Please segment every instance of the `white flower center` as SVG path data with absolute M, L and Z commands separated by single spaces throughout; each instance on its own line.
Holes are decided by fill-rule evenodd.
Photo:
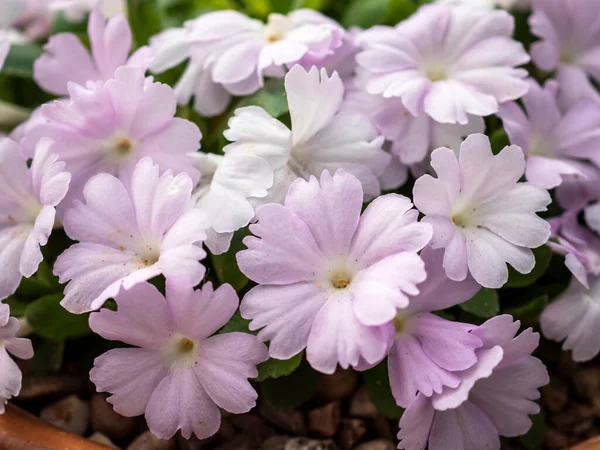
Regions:
M 578 46 L 573 43 L 566 42 L 561 45 L 559 52 L 559 58 L 562 64 L 567 65 L 575 65 L 579 58 L 579 51 Z
M 451 217 L 452 222 L 459 228 L 465 228 L 478 225 L 475 213 L 477 209 L 466 205 L 463 206 L 458 203 L 453 206 Z
M 178 333 L 171 339 L 164 349 L 168 358 L 171 362 L 171 366 L 193 367 L 197 362 L 199 349 L 199 343 L 188 337 Z
M 322 278 L 318 282 L 318 287 L 324 287 L 327 289 L 335 292 L 350 289 L 352 284 L 352 281 L 357 272 L 357 268 L 347 262 L 348 261 L 337 261 L 330 265 L 328 269 L 324 273 Z
M 555 153 L 555 149 L 552 143 L 552 137 L 548 131 L 534 131 L 530 137 L 529 143 L 529 147 L 528 151 L 530 155 L 544 156 L 549 157 L 553 157 Z
M 121 134 L 117 134 L 104 142 L 104 147 L 106 151 L 107 158 L 110 160 L 118 163 L 129 158 L 133 152 L 135 146 L 133 141 L 127 136 Z
M 288 17 L 277 13 L 271 13 L 268 17 L 267 24 L 264 26 L 263 33 L 264 38 L 267 43 L 274 43 L 279 41 L 285 39 L 286 35 L 291 28 L 292 30 L 292 24 Z
M 407 333 L 409 328 L 409 316 L 404 315 L 399 312 L 393 320 L 395 330 L 395 334 L 396 338 L 397 338 Z
M 448 79 L 449 75 L 449 68 L 447 63 L 445 63 L 441 57 L 431 56 L 432 57 L 425 58 L 421 66 L 421 70 L 425 75 L 431 82 L 435 82 L 444 80 Z
M 139 261 L 138 265 L 138 269 L 149 267 L 153 265 L 159 261 L 160 257 L 160 245 L 147 245 L 135 252 L 136 256 L 137 256 Z M 123 252 L 124 248 L 119 247 Z

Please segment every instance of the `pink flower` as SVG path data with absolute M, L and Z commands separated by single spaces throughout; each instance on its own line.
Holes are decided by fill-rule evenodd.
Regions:
M 228 322 L 237 309 L 239 302 L 236 291 L 227 283 L 214 290 L 210 282 L 195 292 L 187 283 L 167 281 L 166 298 L 153 286 L 148 283 L 137 285 L 129 291 L 121 291 L 115 298 L 119 309 L 115 312 L 105 309 L 90 315 L 90 327 L 105 339 L 123 341 L 135 348 L 114 348 L 96 359 L 89 376 L 99 392 L 109 392 L 113 394 L 108 400 L 119 414 L 130 417 L 144 414 L 150 431 L 161 439 L 171 438 L 179 429 L 186 440 L 194 433 L 201 440 L 217 432 L 220 425 L 220 408 L 235 414 L 245 413 L 255 406 L 257 394 L 247 379 L 258 377 L 256 365 L 268 359 L 267 347 L 253 335 L 236 332 L 211 336 Z
M 528 86 L 523 80 L 528 71 L 514 67 L 528 62 L 529 58 L 522 45 L 511 38 L 514 28 L 514 18 L 504 11 L 435 4 L 421 7 L 417 13 L 394 28 L 381 28 L 363 43 L 365 50 L 357 55 L 358 64 L 366 71 L 361 76 L 365 79 L 367 92 L 385 97 L 399 97 L 404 105 L 413 116 L 420 116 L 423 111 L 439 123 L 468 123 L 468 115 L 483 116 L 496 113 L 500 103 L 517 99 L 526 93 Z
M 511 143 L 520 146 L 528 156 L 525 174 L 528 181 L 543 188 L 550 189 L 560 185 L 564 177 L 580 176 L 584 177 L 582 160 L 590 160 L 600 167 L 600 158 L 597 154 L 597 142 L 600 137 L 600 105 L 588 99 L 581 99 L 563 113 L 557 103 L 558 84 L 552 80 L 547 82 L 542 89 L 534 80 L 529 80 L 530 90 L 522 99 L 527 115 L 516 103 L 511 102 L 501 105 L 499 115 L 509 136 Z
M 223 156 L 210 153 L 197 152 L 194 156 L 196 166 L 202 174 L 200 182 L 195 188 L 191 199 L 190 206 L 204 210 L 211 220 L 211 228 L 207 232 L 208 236 L 205 243 L 213 254 L 222 254 L 228 250 L 234 232 L 248 225 L 255 215 L 254 207 L 252 202 L 267 195 L 267 190 L 273 185 L 273 171 L 265 160 L 251 154 L 235 153 Z
M 244 274 L 259 284 L 247 293 L 241 304 L 242 316 L 251 320 L 250 329 L 262 329 L 257 336 L 262 340 L 270 342 L 270 356 L 277 359 L 287 359 L 307 348 L 307 359 L 314 368 L 325 373 L 333 373 L 337 364 L 343 367 L 364 367 L 375 364 L 385 356 L 393 340 L 393 327 L 391 323 L 398 310 L 409 305 L 409 295 L 419 294 L 417 285 L 426 279 L 424 264 L 417 252 L 425 246 L 431 237 L 430 226 L 417 222 L 417 214 L 408 198 L 394 194 L 382 196 L 372 202 L 361 217 L 363 193 L 360 182 L 353 176 L 340 170 L 333 177 L 325 170 L 319 182 L 314 176 L 308 181 L 299 179 L 291 185 L 284 204 L 267 204 L 257 210 L 258 223 L 250 226 L 253 235 L 244 239 L 248 249 L 237 253 L 238 264 Z
M 59 256 L 54 266 L 54 271 L 62 283 L 70 281 L 65 290 L 65 297 L 61 303 L 69 312 L 80 313 L 100 308 L 107 299 L 115 296 L 121 287 L 130 289 L 137 284 L 161 274 L 168 278 L 175 276 L 182 277 L 193 285 L 199 284 L 205 273 L 205 269 L 199 261 L 206 256 L 199 243 L 207 238 L 205 231 L 209 225 L 207 216 L 198 209 L 185 211 L 191 196 L 193 182 L 185 172 L 174 177 L 170 169 L 159 177 L 159 167 L 149 158 L 144 158 L 137 164 L 127 188 L 118 178 L 106 173 L 97 175 L 87 183 L 83 192 L 85 203 L 78 201 L 65 213 L 64 228 L 69 237 L 80 242 L 72 246 Z
M 21 359 L 29 359 L 33 357 L 33 349 L 30 340 L 16 337 L 20 327 L 18 319 L 10 316 L 10 310 L 7 305 L 0 303 L 0 414 L 5 413 L 5 406 L 8 400 L 13 397 L 18 395 L 21 389 L 22 375 L 19 368 L 9 355 L 10 353 Z
M 20 151 L 19 145 L 7 138 L 0 138 L 0 266 L 0 300 L 14 293 L 19 285 L 22 276 L 31 277 L 37 270 L 43 259 L 40 247 L 46 245 L 55 223 L 55 208 L 67 193 L 71 176 L 64 171 L 65 164 L 57 161 L 57 156 L 53 155 L 54 148 L 51 141 L 43 140 L 37 144 L 31 168 L 28 168 L 27 161 Z
M 465 450 L 500 450 L 500 436 L 513 437 L 525 434 L 532 425 L 529 415 L 539 413 L 539 407 L 534 401 L 540 397 L 539 388 L 549 382 L 548 373 L 542 362 L 530 354 L 538 346 L 539 336 L 529 328 L 516 336 L 520 323 L 508 315 L 500 315 L 489 320 L 470 332 L 482 340 L 483 346 L 476 351 L 478 362 L 467 370 L 455 373 L 462 379 L 457 388 L 445 388 L 441 394 L 435 394 L 429 398 L 420 393 L 406 410 L 400 420 L 399 449 L 414 450 L 438 450 L 451 448 Z
M 168 168 L 176 173 L 187 172 L 196 182 L 200 175 L 193 166 L 190 154 L 198 150 L 201 133 L 196 125 L 184 119 L 174 117 L 176 110 L 176 100 L 170 86 L 145 79 L 140 68 L 122 67 L 115 72 L 115 78 L 106 82 L 94 82 L 85 87 L 73 83 L 69 83 L 70 101 L 60 100 L 42 106 L 41 112 L 46 121 L 38 124 L 28 131 L 22 141 L 24 154 L 30 156 L 39 138 L 48 137 L 55 141 L 58 154 L 67 164 L 66 168 L 73 176 L 70 198 L 65 202 L 68 206 L 74 198 L 80 198 L 85 183 L 93 176 L 99 173 L 106 173 L 114 175 L 127 184 L 138 160 L 150 155 L 164 173 Z
M 378 178 L 390 161 L 389 155 L 381 149 L 384 140 L 366 117 L 358 112 L 345 110 L 342 106 L 344 86 L 336 72 L 329 77 L 324 69 L 320 71 L 314 66 L 308 73 L 300 66 L 294 66 L 285 77 L 285 87 L 291 118 L 291 129 L 272 117 L 262 108 L 255 106 L 240 108 L 235 111 L 235 116 L 229 120 L 229 129 L 224 132 L 224 136 L 233 143 L 223 148 L 226 154 L 242 153 L 258 156 L 266 160 L 274 171 L 274 183 L 267 196 L 263 198 L 262 203 L 282 202 L 292 182 L 299 178 L 308 180 L 311 175 L 318 176 L 325 170 L 334 171 L 341 168 L 355 176 L 361 181 L 366 198 L 371 199 L 380 194 L 380 187 Z
M 574 361 L 583 362 L 593 359 L 600 351 L 600 338 L 597 333 L 600 326 L 600 277 L 590 274 L 586 279 L 588 286 L 584 286 L 577 278 L 573 277 L 566 291 L 561 294 L 558 298 L 545 308 L 540 318 L 540 324 L 543 335 L 547 338 L 559 342 L 564 340 L 562 347 L 564 351 L 572 351 L 572 357 Z
M 579 0 L 575 1 L 553 0 L 532 0 L 533 12 L 529 19 L 531 33 L 542 39 L 532 45 L 531 52 L 533 60 L 537 66 L 546 71 L 557 70 L 560 83 L 569 89 L 583 90 L 585 85 L 589 91 L 594 91 L 588 76 L 599 82 L 600 78 L 600 67 L 598 63 L 600 55 L 600 22 L 596 20 L 600 12 L 600 3 L 594 0 Z
M 34 80 L 46 91 L 59 95 L 69 95 L 68 83 L 73 82 L 85 87 L 88 81 L 107 81 L 114 77 L 116 70 L 122 66 L 136 67 L 145 72 L 151 61 L 151 53 L 147 47 L 142 47 L 129 57 L 132 41 L 132 35 L 126 18 L 121 14 L 107 21 L 100 11 L 94 10 L 90 15 L 88 26 L 88 30 L 91 46 L 91 54 L 74 33 L 60 33 L 52 36 L 44 47 L 45 53 L 37 59 L 34 65 Z
M 4 65 L 6 59 L 10 50 L 11 44 L 9 37 L 6 32 L 0 29 L 0 72 Z
M 600 276 L 600 238 L 594 233 L 579 223 L 579 219 L 580 209 L 569 209 L 562 216 L 552 219 L 553 239 L 557 241 L 548 241 L 548 246 L 557 253 L 565 256 L 565 265 L 583 286 L 589 289 L 588 278 L 588 274 L 594 276 Z M 586 218 L 589 223 L 589 216 L 586 209 Z
M 428 397 L 436 393 L 441 393 L 444 386 L 457 387 L 460 383 L 460 378 L 452 372 L 466 370 L 477 362 L 475 350 L 483 345 L 482 340 L 471 332 L 476 326 L 442 319 L 430 312 L 445 309 L 468 300 L 481 288 L 470 276 L 460 283 L 447 278 L 442 265 L 443 251 L 426 248 L 421 252 L 428 278 L 418 286 L 420 293 L 411 299 L 408 307 L 400 310 L 393 322 L 396 333 L 395 341 L 388 355 L 388 370 L 391 389 L 398 405 L 407 407 L 419 392 Z
M 550 225 L 535 214 L 545 210 L 551 199 L 547 191 L 534 185 L 518 182 L 524 172 L 525 162 L 522 150 L 516 146 L 505 147 L 498 155 L 493 155 L 488 138 L 480 133 L 468 137 L 461 146 L 459 156 L 449 149 L 441 148 L 433 151 L 431 164 L 437 175 L 437 179 L 427 174 L 416 181 L 413 191 L 415 205 L 426 216 L 423 220 L 433 225 L 434 235 L 431 244 L 434 248 L 445 248 L 443 265 L 449 278 L 457 281 L 464 280 L 469 272 L 483 287 L 500 288 L 508 279 L 507 262 L 520 273 L 529 273 L 535 265 L 535 259 L 531 250 L 546 243 L 550 235 Z

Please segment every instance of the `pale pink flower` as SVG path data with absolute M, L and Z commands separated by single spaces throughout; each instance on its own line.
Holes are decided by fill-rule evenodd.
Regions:
M 254 208 L 251 201 L 267 196 L 267 190 L 273 185 L 273 171 L 265 160 L 250 154 L 236 153 L 223 156 L 211 153 L 197 152 L 194 156 L 196 166 L 201 174 L 200 183 L 195 187 L 190 203 L 191 207 L 199 208 L 206 212 L 211 222 L 211 227 L 207 232 L 208 236 L 205 244 L 213 254 L 221 254 L 228 250 L 234 232 L 248 225 L 255 214 Z
M 307 9 L 298 9 L 286 15 L 271 13 L 266 24 L 234 10 L 210 12 L 185 23 L 184 28 L 167 30 L 152 40 L 151 47 L 156 52 L 156 58 L 150 69 L 155 73 L 159 73 L 190 58 L 190 63 L 175 88 L 180 103 L 187 104 L 191 97 L 195 96 L 194 108 L 202 115 L 217 115 L 226 108 L 231 95 L 241 96 L 251 94 L 259 90 L 264 84 L 264 77 L 284 77 L 285 66 L 306 60 L 305 65 L 330 63 L 329 59 L 340 46 L 345 56 L 351 49 L 342 46 L 344 31 L 340 25 L 318 12 Z
M 600 167 L 600 156 L 598 156 L 598 141 L 600 137 L 600 104 L 588 99 L 581 99 L 564 112 L 560 110 L 557 101 L 558 84 L 553 80 L 548 81 L 543 88 L 533 80 L 529 80 L 530 90 L 522 99 L 525 108 L 525 112 L 513 101 L 501 105 L 499 115 L 512 144 L 520 146 L 527 156 L 525 175 L 528 181 L 543 188 L 550 189 L 560 185 L 564 177 L 584 176 L 585 159 Z
M 492 318 L 470 332 L 482 340 L 483 346 L 476 350 L 477 363 L 466 370 L 454 373 L 462 379 L 459 387 L 445 388 L 441 394 L 435 394 L 429 398 L 420 393 L 405 411 L 400 421 L 399 449 L 414 450 L 437 450 L 448 449 L 475 450 L 500 450 L 500 436 L 515 437 L 526 433 L 532 424 L 529 416 L 538 413 L 540 408 L 534 401 L 540 398 L 539 388 L 549 382 L 548 373 L 542 362 L 530 354 L 538 346 L 539 335 L 530 328 L 517 335 L 520 323 L 507 314 Z
M 55 223 L 56 207 L 66 195 L 71 176 L 64 171 L 65 164 L 59 161 L 53 153 L 55 149 L 51 141 L 42 140 L 37 145 L 30 169 L 17 143 L 7 138 L 0 138 L 0 266 L 0 299 L 6 298 L 15 292 L 23 276 L 30 277 L 36 272 L 43 258 L 40 246 L 46 245 Z
M 415 205 L 426 216 L 423 220 L 433 225 L 434 235 L 431 244 L 434 248 L 445 248 L 444 267 L 449 278 L 459 281 L 465 279 L 469 272 L 483 287 L 500 288 L 508 279 L 507 263 L 520 273 L 529 273 L 535 265 L 535 259 L 531 250 L 546 243 L 550 235 L 550 225 L 544 220 L 537 216 L 535 212 L 544 211 L 551 200 L 547 191 L 531 184 L 518 182 L 525 170 L 524 152 L 517 146 L 506 147 L 497 155 L 493 155 L 488 137 L 480 134 L 468 136 L 461 146 L 458 158 L 452 149 L 443 148 L 433 151 L 431 164 L 437 175 L 437 179 L 427 174 L 417 180 L 413 190 Z
M 60 100 L 42 106 L 41 113 L 46 120 L 29 129 L 22 141 L 24 154 L 30 156 L 39 138 L 48 137 L 54 140 L 56 150 L 73 177 L 70 195 L 65 204 L 70 204 L 73 198 L 80 198 L 85 183 L 93 176 L 99 173 L 108 173 L 114 175 L 127 184 L 138 160 L 150 156 L 160 167 L 161 173 L 169 169 L 176 173 L 187 172 L 195 183 L 199 178 L 199 173 L 193 166 L 193 158 L 189 155 L 199 149 L 201 134 L 196 124 L 176 116 L 176 101 L 172 90 L 168 85 L 154 82 L 145 78 L 140 68 L 122 67 L 115 72 L 115 78 L 105 82 L 90 82 L 87 87 L 69 83 L 70 100 Z
M 270 342 L 270 355 L 277 359 L 287 359 L 306 348 L 308 361 L 316 370 L 331 374 L 339 363 L 342 368 L 355 367 L 363 368 L 377 363 L 385 356 L 393 340 L 394 329 L 391 323 L 398 310 L 409 306 L 409 297 L 420 293 L 417 284 L 425 280 L 426 274 L 423 262 L 417 253 L 426 245 L 432 235 L 430 227 L 417 221 L 418 214 L 407 197 L 394 194 L 379 197 L 371 203 L 361 217 L 363 194 L 360 182 L 353 176 L 340 170 L 333 177 L 325 170 L 319 182 L 314 176 L 308 182 L 300 178 L 291 185 L 284 204 L 268 204 L 257 209 L 258 223 L 250 226 L 252 234 L 243 241 L 249 248 L 236 254 L 240 270 L 251 279 L 259 284 L 246 294 L 241 305 L 242 316 L 252 320 L 250 330 L 262 329 L 257 336 L 262 340 Z
M 119 15 L 107 21 L 100 11 L 94 10 L 90 15 L 88 26 L 88 31 L 91 47 L 91 55 L 88 50 L 74 33 L 60 33 L 52 36 L 44 47 L 45 53 L 36 60 L 34 66 L 34 80 L 46 91 L 59 95 L 69 95 L 68 83 L 73 82 L 85 87 L 88 81 L 107 81 L 114 78 L 116 70 L 122 66 L 136 67 L 145 72 L 151 61 L 151 53 L 148 47 L 142 47 L 129 57 L 132 41 L 132 34 L 127 20 L 124 15 Z
M 229 129 L 224 132 L 224 136 L 233 143 L 223 148 L 226 154 L 240 153 L 258 156 L 267 161 L 275 173 L 273 186 L 261 203 L 282 202 L 291 183 L 298 178 L 308 180 L 311 175 L 318 176 L 325 170 L 334 171 L 341 168 L 361 180 L 366 199 L 371 199 L 380 194 L 380 187 L 378 178 L 390 161 L 390 157 L 381 147 L 384 140 L 364 114 L 342 108 L 344 85 L 336 72 L 329 77 L 324 69 L 320 72 L 315 66 L 308 72 L 298 65 L 292 68 L 285 78 L 286 93 L 291 117 L 291 130 L 285 125 L 272 117 L 263 109 L 257 106 L 239 108 L 229 122 Z
M 532 45 L 531 52 L 534 63 L 543 70 L 550 71 L 557 71 L 557 77 L 560 83 L 567 91 L 567 96 L 573 98 L 572 91 L 587 92 L 595 91 L 589 77 L 600 83 L 600 23 L 597 19 L 600 14 L 600 3 L 595 0 L 577 0 L 573 1 L 557 0 L 532 0 L 533 12 L 529 19 L 531 32 L 541 40 Z
M 219 408 L 234 414 L 246 413 L 255 406 L 258 395 L 248 380 L 258 376 L 256 365 L 268 359 L 268 348 L 253 335 L 237 332 L 212 335 L 228 322 L 238 308 L 239 300 L 234 289 L 228 283 L 214 290 L 210 282 L 195 292 L 187 283 L 167 281 L 166 298 L 149 282 L 138 285 L 128 291 L 122 291 L 115 297 L 118 307 L 117 312 L 105 309 L 90 315 L 90 327 L 104 338 L 124 342 L 134 347 L 113 349 L 97 358 L 89 376 L 99 392 L 111 392 L 108 400 L 117 412 L 128 417 L 144 414 L 150 431 L 161 439 L 170 439 L 179 429 L 184 438 L 189 439 L 193 433 L 202 440 L 219 431 L 221 415 Z
M 7 305 L 0 303 L 0 414 L 5 413 L 5 405 L 9 399 L 18 395 L 21 389 L 22 376 L 21 371 L 17 365 L 10 356 L 9 353 L 21 359 L 28 359 L 32 358 L 34 353 L 30 340 L 16 337 L 17 333 L 20 328 L 19 320 L 10 316 L 10 309 Z
M 6 59 L 10 50 L 11 44 L 8 34 L 4 30 L 0 29 L 0 72 L 4 65 Z
M 452 372 L 467 369 L 477 362 L 475 350 L 483 345 L 481 339 L 471 333 L 475 325 L 445 320 L 430 312 L 448 308 L 468 300 L 481 288 L 471 277 L 459 282 L 449 280 L 442 266 L 443 251 L 426 248 L 421 252 L 428 278 L 418 286 L 420 293 L 416 296 L 411 298 L 408 307 L 400 310 L 393 322 L 396 332 L 395 341 L 388 355 L 388 370 L 391 389 L 398 405 L 407 408 L 419 392 L 427 397 L 442 392 L 444 386 L 457 387 L 462 379 Z
M 369 93 L 381 95 L 386 98 L 399 97 L 404 105 L 412 115 L 419 116 L 424 112 L 438 122 L 467 124 L 469 115 L 482 116 L 496 113 L 500 103 L 518 99 L 527 92 L 528 87 L 524 80 L 528 71 L 515 67 L 529 62 L 529 57 L 522 45 L 511 37 L 514 30 L 514 18 L 504 11 L 435 4 L 421 7 L 418 12 L 394 28 L 379 27 L 378 31 L 367 36 L 362 43 L 365 50 L 357 55 L 358 64 L 365 70 L 360 75 Z
M 562 347 L 564 351 L 572 351 L 572 359 L 579 362 L 590 361 L 600 352 L 600 338 L 598 331 L 600 324 L 600 277 L 589 274 L 586 278 L 587 288 L 577 278 L 573 277 L 566 291 L 561 294 L 558 298 L 545 308 L 540 318 L 540 325 L 543 335 L 547 338 L 559 342 L 564 340 Z
M 159 177 L 159 167 L 149 158 L 144 158 L 137 164 L 127 188 L 118 178 L 106 173 L 97 175 L 90 179 L 83 191 L 85 202 L 75 201 L 72 208 L 67 209 L 64 220 L 64 228 L 69 237 L 80 242 L 69 248 L 57 258 L 54 269 L 61 283 L 70 282 L 65 289 L 65 297 L 61 303 L 69 312 L 80 313 L 100 308 L 108 298 L 114 297 L 121 288 L 130 289 L 137 284 L 161 274 L 168 278 L 175 276 L 185 278 L 192 285 L 198 284 L 204 276 L 205 268 L 200 262 L 206 255 L 199 244 L 205 239 L 209 221 L 205 214 L 197 209 L 186 210 L 194 184 L 185 172 L 175 176 L 169 170 Z

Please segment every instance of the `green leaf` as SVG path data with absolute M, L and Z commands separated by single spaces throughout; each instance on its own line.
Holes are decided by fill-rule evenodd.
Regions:
M 508 136 L 503 128 L 498 128 L 491 134 L 490 138 L 490 142 L 492 150 L 495 155 L 501 152 L 505 147 L 510 145 Z
M 311 397 L 317 384 L 318 378 L 317 372 L 310 367 L 306 361 L 303 361 L 298 368 L 290 375 L 278 378 L 268 378 L 260 383 L 261 397 L 271 403 L 275 406 L 283 408 L 290 408 L 298 406 L 303 403 Z
M 20 317 L 24 315 L 27 307 L 28 303 L 23 301 L 19 299 L 14 296 L 10 296 L 2 302 L 10 306 L 10 316 Z
M 43 340 L 40 345 L 36 346 L 34 355 L 29 364 L 32 373 L 40 374 L 44 374 L 53 372 L 57 372 L 61 369 L 63 361 L 65 343 L 48 340 Z
M 322 10 L 326 8 L 330 2 L 330 0 L 293 0 L 292 9 L 297 9 L 306 8 L 316 10 Z
M 287 360 L 279 360 L 271 358 L 258 366 L 258 370 L 259 372 L 256 381 L 260 382 L 270 378 L 278 378 L 289 375 L 295 371 L 299 367 L 303 357 L 303 352 L 301 352 Z
M 544 437 L 545 427 L 545 414 L 542 408 L 539 413 L 535 415 L 531 415 L 530 418 L 532 422 L 532 426 L 527 433 L 519 438 L 519 439 L 524 446 L 529 449 L 540 449 Z
M 226 324 L 219 330 L 218 334 L 228 333 L 235 332 L 242 332 L 252 334 L 257 334 L 259 331 L 250 331 L 249 328 L 250 320 L 245 319 L 240 315 L 239 311 L 237 311 L 232 317 L 227 324 Z
M 228 283 L 232 285 L 234 289 L 239 291 L 245 287 L 249 280 L 239 269 L 236 258 L 236 254 L 241 250 L 246 248 L 242 242 L 243 238 L 249 233 L 248 229 L 244 229 L 234 233 L 230 248 L 226 253 L 219 255 L 211 254 L 211 260 L 216 273 L 217 277 L 221 283 Z
M 67 311 L 59 304 L 64 295 L 60 294 L 55 294 L 42 297 L 28 305 L 25 314 L 27 320 L 37 334 L 46 339 L 56 341 L 61 341 L 87 335 L 91 333 L 88 323 L 88 315 L 78 315 L 72 314 Z
M 147 44 L 150 38 L 161 31 L 163 27 L 162 23 L 163 21 L 162 12 L 157 0 L 127 0 L 127 7 L 129 23 L 137 46 L 140 47 Z
M 33 78 L 33 66 L 34 62 L 42 53 L 41 47 L 36 44 L 31 43 L 27 44 L 13 44 L 7 57 L 1 74 L 23 78 Z
M 373 403 L 383 415 L 390 419 L 396 420 L 400 418 L 404 410 L 397 405 L 390 388 L 387 364 L 387 358 L 376 366 L 361 373 L 366 383 L 370 398 Z
M 401 21 L 409 17 L 415 12 L 417 8 L 412 0 L 389 0 L 389 4 L 387 14 L 386 23 L 391 25 L 395 25 Z
M 348 6 L 342 18 L 342 23 L 344 27 L 349 27 L 356 26 L 365 29 L 375 25 L 383 23 L 386 17 L 390 0 L 352 0 Z
M 549 301 L 549 296 L 546 293 L 533 299 L 519 306 L 507 309 L 504 312 L 513 316 L 513 318 L 521 321 L 525 326 L 536 324 L 541 313 Z
M 236 105 L 236 108 L 247 106 L 260 106 L 272 116 L 277 118 L 285 114 L 289 111 L 283 80 L 277 79 L 271 79 L 265 82 L 265 86 L 256 94 L 252 96 L 244 98 Z
M 475 316 L 486 319 L 494 316 L 498 314 L 500 309 L 499 306 L 499 299 L 497 291 L 492 289 L 482 288 L 480 291 L 467 301 L 459 305 L 461 309 Z
M 46 261 L 42 261 L 36 273 L 31 277 L 22 279 L 16 294 L 19 298 L 33 299 L 50 294 L 62 292 L 63 288 L 58 281 L 58 279 L 53 275 L 50 267 Z
M 268 0 L 241 0 L 247 12 L 251 15 L 258 18 L 265 19 L 271 11 L 271 2 Z
M 527 274 L 520 274 L 511 267 L 509 267 L 509 277 L 508 282 L 503 286 L 512 288 L 521 287 L 526 287 L 533 284 L 544 275 L 550 264 L 552 257 L 552 252 L 550 248 L 546 246 L 542 246 L 533 250 L 536 262 L 532 271 Z

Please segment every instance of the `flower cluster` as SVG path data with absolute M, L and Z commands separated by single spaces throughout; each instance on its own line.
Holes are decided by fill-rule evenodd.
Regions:
M 526 1 L 439 1 L 422 7 L 396 25 L 347 30 L 331 18 L 311 9 L 269 14 L 264 22 L 233 10 L 212 11 L 152 36 L 145 46 L 122 13 L 108 18 L 100 8 L 110 1 L 48 0 L 42 4 L 50 18 L 60 9 L 70 20 L 87 20 L 89 43 L 70 31 L 50 36 L 33 66 L 33 79 L 42 90 L 60 97 L 41 105 L 0 143 L 0 300 L 8 299 L 44 263 L 64 285 L 61 304 L 70 314 L 89 314 L 89 327 L 104 339 L 126 343 L 96 358 L 90 377 L 99 392 L 108 392 L 115 411 L 125 416 L 144 415 L 151 432 L 164 440 L 176 434 L 206 438 L 218 432 L 222 409 L 236 415 L 253 409 L 259 396 L 250 381 L 259 377 L 259 364 L 301 357 L 316 371 L 331 375 L 338 367 L 363 371 L 385 363 L 393 399 L 404 410 L 398 436 L 400 450 L 500 449 L 500 436 L 515 437 L 528 432 L 541 387 L 550 380 L 542 362 L 532 355 L 541 337 L 510 314 L 458 314 L 466 302 L 505 286 L 520 287 L 539 281 L 540 254 L 546 249 L 564 257 L 572 282 L 541 314 L 540 327 L 546 338 L 562 341 L 577 362 L 592 359 L 600 350 L 600 99 L 593 82 L 600 82 L 600 4 L 595 0 L 531 0 L 530 31 L 539 38 L 528 51 L 515 35 L 515 18 L 506 10 L 530 7 Z M 17 336 L 19 322 L 0 301 L 0 408 L 20 390 L 21 373 L 6 351 L 24 359 L 32 356 L 31 342 Z M 3 17 L 0 0 L 0 69 L 6 58 L 14 30 L 33 36 L 35 0 Z M 249 286 L 241 298 L 216 263 L 223 255 Z M 230 328 L 232 321 L 248 321 L 246 330 Z M 48 241 L 63 234 L 59 252 Z

